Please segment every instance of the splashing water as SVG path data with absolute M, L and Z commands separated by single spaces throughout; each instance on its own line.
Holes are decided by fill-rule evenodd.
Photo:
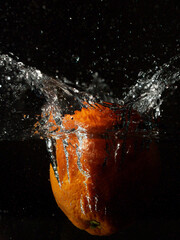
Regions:
M 142 72 L 139 73 L 139 78 L 134 86 L 130 87 L 129 92 L 123 95 L 125 95 L 123 100 L 125 104 L 131 104 L 133 108 L 137 110 L 140 114 L 148 113 L 152 111 L 154 112 L 154 117 L 157 117 L 161 115 L 160 107 L 163 102 L 162 94 L 163 94 L 166 89 L 173 90 L 174 90 L 178 87 L 174 85 L 180 80 L 180 56 L 175 56 L 177 57 L 172 58 L 168 63 L 164 64 L 158 69 L 154 70 L 150 70 L 146 73 Z
M 56 123 L 60 125 L 63 115 L 67 114 L 72 114 L 75 110 L 79 110 L 85 107 L 99 103 L 103 105 L 104 102 L 116 103 L 127 107 L 131 107 L 136 110 L 142 115 L 150 116 L 150 118 L 156 118 L 161 115 L 160 108 L 163 101 L 162 94 L 168 89 L 174 90 L 177 86 L 174 85 L 180 80 L 180 70 L 178 63 L 180 60 L 180 56 L 177 56 L 171 59 L 168 63 L 164 64 L 158 69 L 148 71 L 147 73 L 140 72 L 135 85 L 131 86 L 127 92 L 122 95 L 119 99 L 114 99 L 112 90 L 108 86 L 103 79 L 100 78 L 97 73 L 93 75 L 93 80 L 91 84 L 82 86 L 75 86 L 67 84 L 67 79 L 54 79 L 42 73 L 35 68 L 26 66 L 21 62 L 19 62 L 9 55 L 0 55 L 0 97 L 1 117 L 0 124 L 1 122 L 0 140 L 25 139 L 34 136 L 32 133 L 32 128 L 37 120 L 39 120 L 41 126 L 46 126 L 47 121 L 47 117 L 42 117 L 51 112 Z M 32 101 L 32 97 L 36 100 L 33 105 L 27 105 Z M 29 96 L 32 92 L 34 96 Z M 38 114 L 34 111 L 38 109 Z
M 70 113 L 76 109 L 81 109 L 84 100 L 89 102 L 94 99 L 92 96 L 83 92 L 80 93 L 76 88 L 71 87 L 59 80 L 56 80 L 46 75 L 41 73 L 41 71 L 31 67 L 27 67 L 22 63 L 15 60 L 7 55 L 0 55 L 0 76 L 1 80 L 0 91 L 1 120 L 1 133 L 0 138 L 1 140 L 18 139 L 25 139 L 31 137 L 30 130 L 31 132 L 30 125 L 34 125 L 34 121 L 38 121 L 35 115 L 35 109 L 39 107 L 37 102 L 32 106 L 28 105 L 34 96 L 39 102 L 43 99 L 43 106 L 39 112 L 39 114 L 44 113 L 51 111 L 55 117 L 57 124 L 60 120 L 61 116 L 67 112 Z M 34 94 L 31 98 L 29 92 L 33 92 Z M 14 127 L 14 122 L 16 122 Z

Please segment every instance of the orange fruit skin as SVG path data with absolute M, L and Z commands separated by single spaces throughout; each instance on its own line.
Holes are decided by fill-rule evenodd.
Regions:
M 88 232 L 93 235 L 109 235 L 114 233 L 118 230 L 126 227 L 131 223 L 151 197 L 159 175 L 159 161 L 157 145 L 153 142 L 146 144 L 144 139 L 140 136 L 127 135 L 123 138 L 121 127 L 119 131 L 111 131 L 122 124 L 122 118 L 120 114 L 122 110 L 114 111 L 107 107 L 101 107 L 101 112 L 95 108 L 82 109 L 81 111 L 76 111 L 74 115 L 66 115 L 63 120 L 62 125 L 65 130 L 75 129 L 75 131 L 62 135 L 62 137 L 56 140 L 56 152 L 57 168 L 59 176 L 59 183 L 55 175 L 52 165 L 50 165 L 50 180 L 54 196 L 58 205 L 61 209 L 75 226 Z M 133 113 L 130 117 L 128 130 L 125 132 L 134 131 L 141 120 L 137 113 Z

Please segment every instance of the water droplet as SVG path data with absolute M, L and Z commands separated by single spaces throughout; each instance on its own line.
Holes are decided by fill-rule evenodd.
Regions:
M 80 57 L 78 55 L 74 55 L 73 53 L 72 58 L 73 62 L 78 63 L 80 61 Z

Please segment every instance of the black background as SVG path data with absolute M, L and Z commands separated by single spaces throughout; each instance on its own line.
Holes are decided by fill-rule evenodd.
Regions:
M 34 66 L 50 76 L 63 76 L 74 82 L 78 80 L 80 82 L 91 81 L 93 72 L 98 72 L 100 76 L 106 80 L 116 96 L 121 92 L 124 86 L 130 86 L 136 81 L 138 73 L 161 65 L 180 52 L 180 41 L 179 34 L 180 28 L 179 13 L 179 4 L 174 1 L 105 1 L 62 1 L 55 0 L 21 1 L 0 1 L 0 52 L 5 53 L 11 52 L 27 65 Z M 93 237 L 75 228 L 57 207 L 51 191 L 49 180 L 49 159 L 44 141 L 40 140 L 28 140 L 26 141 L 1 141 L 0 147 L 0 240 L 17 239 L 96 239 L 99 237 Z M 180 156 L 179 151 L 179 90 L 177 89 L 173 95 L 168 96 L 163 105 L 163 112 L 160 122 L 161 130 L 167 132 L 166 137 L 162 137 L 159 142 L 159 146 L 162 163 L 162 170 L 161 181 L 158 193 L 149 210 L 129 229 L 107 238 L 108 239 L 178 239 L 180 222 L 179 215 L 179 202 L 180 198 L 179 173 L 180 168 L 179 163 Z

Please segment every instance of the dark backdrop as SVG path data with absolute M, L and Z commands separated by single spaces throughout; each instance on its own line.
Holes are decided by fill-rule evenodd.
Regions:
M 90 82 L 93 72 L 98 72 L 100 76 L 104 78 L 114 92 L 115 97 L 119 94 L 124 86 L 130 86 L 135 82 L 140 71 L 146 71 L 167 62 L 169 58 L 177 55 L 180 51 L 180 41 L 179 34 L 180 28 L 179 13 L 179 5 L 174 1 L 165 0 L 161 1 L 108 1 L 104 0 L 78 1 L 43 0 L 13 1 L 8 0 L 0 2 L 0 52 L 5 53 L 11 52 L 27 65 L 31 65 L 52 76 L 63 76 L 74 82 Z M 27 141 L 0 141 L 0 240 L 15 239 L 98 239 L 98 237 L 93 237 L 75 228 L 57 207 L 52 194 L 49 181 L 49 159 L 44 141 L 40 140 L 31 140 Z M 162 170 L 161 181 L 158 194 L 147 213 L 138 220 L 136 224 L 126 231 L 122 232 L 106 239 L 173 239 L 178 239 L 180 222 L 179 215 L 179 161 L 180 157 L 179 150 L 179 89 L 163 103 L 163 115 L 161 119 L 161 127 L 167 131 L 167 137 L 160 140 L 159 145 L 162 162 Z

